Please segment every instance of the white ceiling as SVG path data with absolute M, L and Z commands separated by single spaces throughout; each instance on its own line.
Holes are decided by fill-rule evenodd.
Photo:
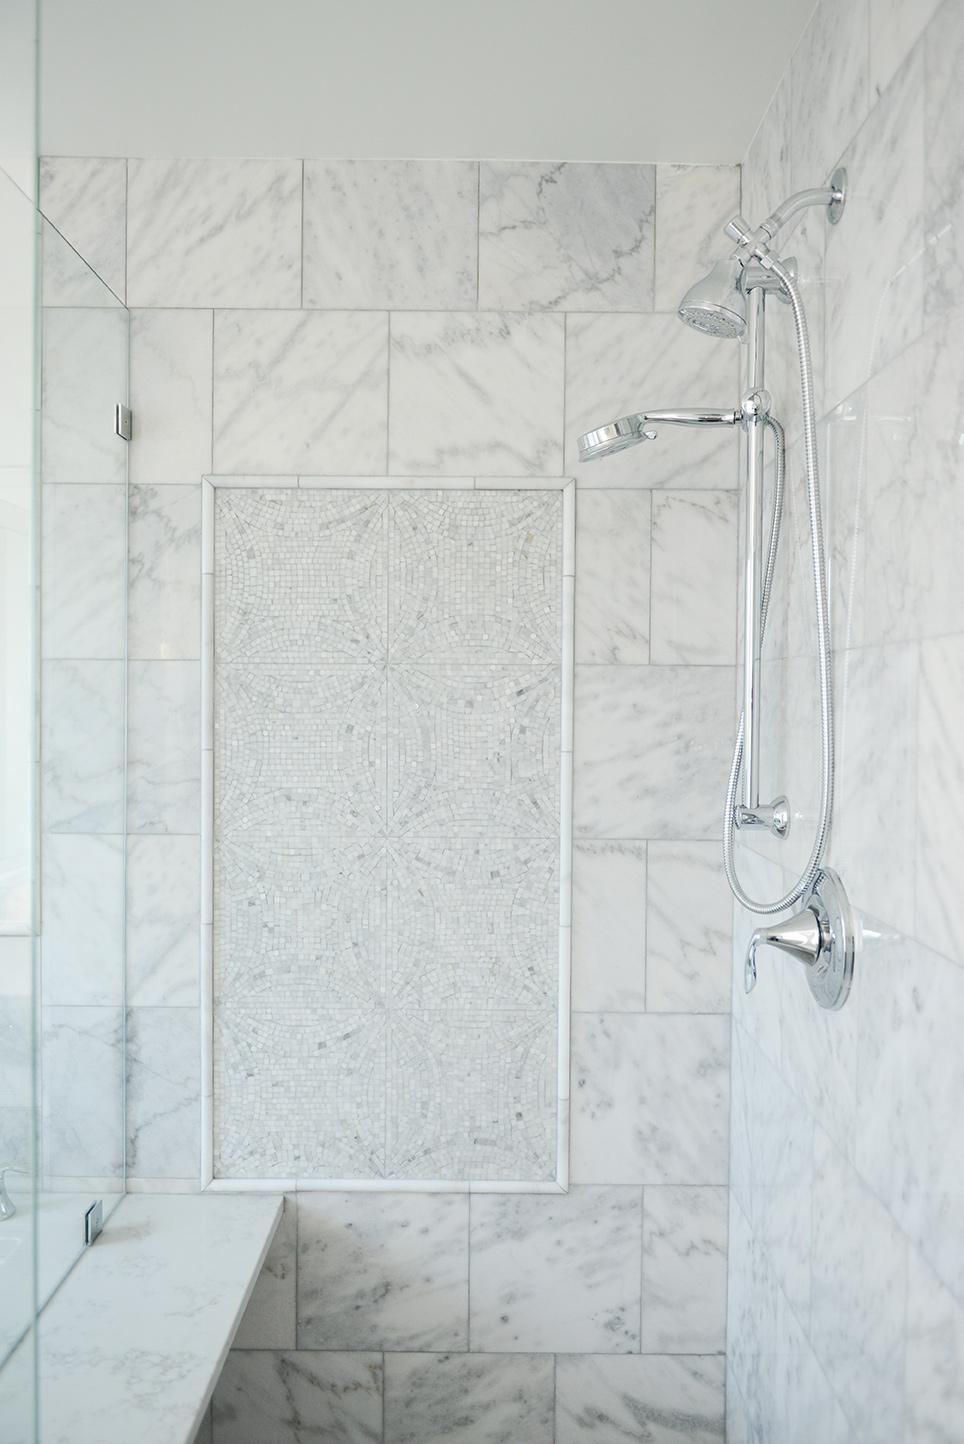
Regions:
M 814 5 L 811 0 L 536 0 L 159 0 L 44 0 L 41 55 L 43 151 L 49 154 L 148 154 L 470 157 L 633 161 L 726 162 L 740 160 Z

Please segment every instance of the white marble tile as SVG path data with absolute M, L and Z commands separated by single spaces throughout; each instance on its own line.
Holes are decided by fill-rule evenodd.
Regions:
M 853 136 L 870 111 L 868 0 L 819 0 L 790 63 L 792 104 L 791 127 L 792 190 L 824 184 Z M 753 218 L 757 224 L 763 216 Z
M 42 669 L 42 814 L 45 831 L 122 833 L 123 829 L 124 783 L 124 664 L 119 661 L 46 661 Z
M 727 1215 L 729 1198 L 725 1187 L 645 1187 L 643 1210 L 643 1269 L 642 1350 L 647 1353 L 713 1354 L 725 1351 Z
M 209 307 L 213 306 L 298 307 L 301 293 L 301 222 L 302 166 L 299 160 L 169 159 L 133 159 L 128 164 L 127 298 L 131 306 Z
M 393 315 L 391 323 L 391 386 L 389 432 L 389 471 L 406 475 L 429 476 L 473 474 L 515 476 L 558 474 L 562 465 L 563 415 L 564 320 L 556 316 L 425 312 Z
M 383 1356 L 374 1352 L 231 1351 L 215 1390 L 212 1414 L 214 1444 L 302 1444 L 309 1440 L 337 1440 L 349 1444 L 382 1444 Z
M 928 254 L 924 299 L 926 320 L 937 320 L 950 306 L 959 307 L 964 303 L 964 168 L 958 139 L 964 124 L 964 102 L 959 79 L 964 43 L 964 17 L 956 0 L 945 0 L 927 31 L 924 42 L 925 70 L 925 152 L 924 231 Z M 925 7 L 930 0 L 919 0 Z
M 126 214 L 127 164 L 122 158 L 65 157 L 44 156 L 39 163 L 39 204 L 42 213 L 119 298 L 124 299 L 126 279 Z
M 512 310 L 541 309 L 592 311 L 652 310 L 655 201 L 655 166 L 649 165 L 506 161 L 486 161 L 481 164 L 479 230 L 479 303 L 483 308 Z
M 143 833 L 193 833 L 198 830 L 200 790 L 199 713 L 199 663 L 184 661 L 134 661 L 128 667 L 128 766 L 127 815 L 129 831 Z
M 733 428 L 699 430 L 663 427 L 656 439 L 618 455 L 582 464 L 578 463 L 578 435 L 623 415 L 651 409 L 698 405 L 725 408 L 737 406 L 740 348 L 732 342 L 701 335 L 681 323 L 675 314 L 574 316 L 567 317 L 565 471 L 575 476 L 579 489 L 617 487 L 736 488 L 738 477 L 737 439 Z
M 733 492 L 692 491 L 654 495 L 652 527 L 652 597 L 650 660 L 657 663 L 733 664 L 736 656 L 737 564 L 737 496 Z
M 41 1049 L 43 1085 L 41 1116 L 42 1150 L 45 1169 L 51 1174 L 122 1178 L 124 1169 L 123 1097 L 124 1058 L 123 1011 L 121 1007 L 51 1006 L 43 1008 Z
M 232 1349 L 296 1349 L 297 1198 L 293 1193 L 285 1197 L 284 1211 L 253 1291 L 232 1343 Z
M 126 1079 L 127 1167 L 133 1177 L 169 1177 L 183 1179 L 196 1177 L 199 1165 L 199 1018 L 194 1007 L 129 1007 L 127 1017 L 127 1075 Z
M 385 1361 L 385 1444 L 448 1444 L 451 1440 L 469 1444 L 553 1444 L 554 1361 L 550 1355 L 416 1354 L 387 1354 Z
M 724 1017 L 641 1014 L 575 1015 L 572 1028 L 572 1178 L 579 1183 L 667 1183 L 712 1185 L 727 1181 L 729 1081 L 729 1023 Z
M 131 406 L 135 418 L 130 446 L 130 479 L 138 484 L 194 483 L 212 467 L 212 409 L 213 317 L 209 311 L 166 309 L 131 311 Z
M 121 483 L 126 480 L 127 444 L 113 432 L 114 404 L 128 401 L 128 314 L 119 303 L 111 307 L 45 308 L 42 319 L 43 341 L 41 432 L 43 481 L 55 483 Z
M 924 141 L 923 55 L 918 52 L 897 76 L 843 156 L 850 177 L 845 217 L 840 225 L 828 228 L 826 240 L 827 295 L 826 402 L 836 404 L 915 339 L 922 329 L 924 274 L 924 176 L 921 163 Z M 893 196 L 901 195 L 901 207 L 893 207 Z
M 964 1309 L 913 1248 L 908 1255 L 907 1331 L 904 1372 L 907 1439 L 917 1444 L 952 1444 L 964 1435 Z
M 724 1365 L 721 1358 L 646 1355 L 640 1358 L 561 1355 L 557 1365 L 556 1444 L 614 1444 L 618 1441 L 649 1441 L 653 1444 L 721 1444 L 724 1438 Z
M 964 937 L 960 909 L 960 884 L 964 845 L 964 770 L 959 743 L 959 728 L 964 702 L 964 639 L 959 636 L 925 642 L 920 651 L 916 785 L 915 935 L 959 964 L 964 960 Z
M 616 663 L 645 664 L 650 660 L 650 604 L 651 498 L 648 492 L 621 490 L 583 492 L 578 499 L 576 531 L 575 661 L 582 663 Z
M 447 1351 L 466 1349 L 468 1341 L 468 1196 L 452 1194 L 326 1194 L 301 1192 L 298 1197 L 298 1342 L 300 1347 Z
M 41 237 L 41 302 L 43 306 L 78 307 L 111 305 L 116 298 L 111 290 L 54 226 L 42 219 L 40 227 Z
M 588 666 L 575 668 L 575 761 L 574 824 L 577 837 L 633 838 L 712 837 L 717 831 L 729 757 L 729 729 L 722 724 L 734 713 L 733 670 L 724 667 Z
M 723 234 L 722 227 L 740 208 L 740 168 L 734 165 L 726 166 L 659 164 L 656 173 L 655 310 L 675 312 L 685 292 L 718 260 L 729 254 L 733 246 Z
M 478 252 L 478 164 L 461 160 L 362 159 L 357 160 L 306 160 L 304 186 L 304 305 L 308 307 L 376 309 L 458 309 L 476 304 Z
M 646 1007 L 653 1012 L 725 1012 L 729 1011 L 732 901 L 723 871 L 718 843 L 649 843 L 647 857 L 646 934 Z
M 201 487 L 198 483 L 181 486 L 131 486 L 129 495 L 128 656 L 132 659 L 189 660 L 200 656 L 201 527 Z
M 646 1004 L 647 861 L 645 844 L 628 842 L 576 842 L 573 854 L 572 940 L 572 1009 L 577 1012 L 644 1011 Z
M 793 190 L 790 171 L 790 141 L 791 75 L 789 65 L 784 72 L 744 156 L 741 171 L 742 211 L 753 224 L 758 224 L 777 207 Z
M 226 310 L 216 313 L 214 335 L 214 470 L 223 473 L 293 473 L 378 475 L 386 470 L 386 419 L 388 388 L 388 317 L 382 312 L 306 312 Z
M 131 836 L 127 843 L 127 999 L 130 1006 L 196 1006 L 198 1001 L 200 928 L 200 859 L 199 838 L 187 836 Z
M 880 94 L 888 84 L 940 5 L 940 0 L 870 0 L 869 11 L 870 41 L 870 77 L 871 95 Z
M 125 898 L 122 838 L 48 833 L 42 839 L 43 879 L 43 997 L 47 1004 L 78 1005 L 120 1005 L 123 1001 L 124 946 L 123 925 Z
M 53 658 L 110 659 L 125 656 L 126 494 L 122 485 L 51 485 L 42 487 L 42 510 L 41 647 L 43 656 Z
M 894 1420 L 901 1417 L 903 1405 L 903 1354 L 908 1243 L 880 1202 L 870 1192 L 821 1129 L 817 1129 L 815 1149 L 811 1338 L 816 1352 L 847 1415 L 860 1421 L 866 1444 L 892 1444 Z
M 765 961 L 780 971 L 781 1027 L 781 1070 L 812 1114 L 846 1156 L 853 1157 L 858 1093 L 857 1044 L 858 1010 L 855 1006 L 832 1012 L 816 1007 L 802 969 L 793 959 L 779 956 L 771 950 Z
M 636 1188 L 574 1187 L 565 1196 L 477 1195 L 471 1199 L 471 1343 L 474 1351 L 515 1353 L 564 1351 L 635 1352 L 639 1347 L 642 1192 Z

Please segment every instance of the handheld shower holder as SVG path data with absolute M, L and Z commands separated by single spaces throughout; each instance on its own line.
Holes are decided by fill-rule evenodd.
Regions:
M 756 986 L 758 974 L 757 953 L 762 946 L 774 947 L 795 958 L 803 964 L 811 993 L 822 1009 L 839 1010 L 846 1001 L 852 985 L 855 949 L 854 923 L 847 895 L 837 874 L 829 869 L 824 869 L 804 898 L 801 910 L 788 919 L 756 929 L 750 939 L 745 959 L 744 982 L 746 994 Z

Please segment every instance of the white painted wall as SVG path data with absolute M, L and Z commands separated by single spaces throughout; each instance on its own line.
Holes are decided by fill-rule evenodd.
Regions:
M 731 162 L 740 159 L 812 8 L 812 0 L 742 0 L 737 12 L 724 0 L 390 0 L 136 0 L 46 0 L 42 42 L 42 153 L 72 155 L 268 155 L 553 158 L 620 161 Z M 749 37 L 744 64 L 737 29 Z

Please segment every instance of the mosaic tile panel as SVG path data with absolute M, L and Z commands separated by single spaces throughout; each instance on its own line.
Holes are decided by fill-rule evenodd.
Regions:
M 248 487 L 217 489 L 215 505 L 215 1025 L 214 1056 L 215 1174 L 220 1177 L 549 1181 L 556 1170 L 561 668 L 562 499 L 557 491 L 305 490 Z

